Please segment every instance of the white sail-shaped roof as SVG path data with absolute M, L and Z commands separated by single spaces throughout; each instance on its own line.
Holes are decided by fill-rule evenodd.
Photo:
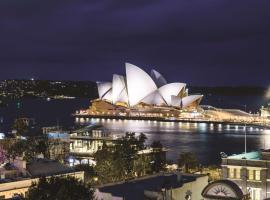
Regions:
M 110 82 L 97 82 L 98 92 L 100 100 L 101 99 L 103 99 L 106 94 L 112 89 L 112 83 Z
M 191 96 L 184 97 L 182 100 L 182 108 L 186 108 L 192 104 L 197 101 L 198 103 L 199 104 L 203 96 L 204 95 L 189 95 Z
M 129 106 L 133 106 L 137 104 L 144 98 L 148 95 L 157 90 L 157 86 L 156 85 L 149 75 L 144 71 L 138 67 L 129 63 L 126 63 L 126 71 L 127 87 L 129 102 Z
M 160 93 L 165 100 L 167 104 L 168 105 L 172 105 L 171 98 L 172 100 L 171 96 L 176 96 L 180 93 L 182 89 L 186 87 L 186 84 L 182 83 L 170 83 L 166 85 L 165 85 L 158 89 Z
M 181 107 L 181 104 L 182 98 L 178 96 L 171 96 L 171 105 L 177 107 Z
M 128 98 L 127 94 L 126 85 L 125 77 L 120 75 L 115 74 L 113 75 L 112 90 L 112 100 L 113 104 L 117 103 L 118 102 L 123 102 L 128 103 Z
M 163 76 L 158 72 L 156 70 L 152 70 L 151 73 L 152 78 L 144 71 L 138 67 L 129 63 L 126 63 L 126 77 L 119 75 L 114 74 L 112 82 L 101 82 L 97 83 L 98 88 L 99 98 L 103 100 L 107 100 L 114 104 L 120 103 L 125 103 L 131 107 L 136 105 L 142 102 L 152 105 L 163 105 L 179 107 L 184 108 L 196 106 L 199 104 L 203 96 L 201 95 L 194 95 L 188 96 L 188 90 L 186 90 L 186 83 L 171 83 L 167 84 L 167 82 Z
M 158 90 L 157 90 L 153 92 L 147 96 L 142 100 L 139 102 L 143 102 L 151 105 L 162 105 L 166 104 L 166 103 L 160 94 Z
M 104 100 L 108 100 L 108 101 L 112 102 L 112 89 L 110 89 L 103 97 L 102 99 Z
M 151 76 L 155 83 L 156 83 L 157 87 L 161 87 L 167 84 L 167 82 L 165 78 L 157 71 L 153 69 L 152 71 L 151 69 Z

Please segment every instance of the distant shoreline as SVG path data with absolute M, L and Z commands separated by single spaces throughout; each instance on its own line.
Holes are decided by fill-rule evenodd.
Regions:
M 98 98 L 98 92 L 96 83 L 92 81 L 73 81 L 39 80 L 0 80 L 0 90 L 3 92 L 0 94 L 0 98 L 7 99 L 12 99 L 35 98 L 46 98 L 56 96 L 66 96 L 80 98 L 86 98 L 93 99 Z M 251 95 L 265 96 L 267 90 L 267 86 L 195 86 L 189 85 L 189 93 L 194 94 L 199 93 L 209 97 L 213 95 L 236 96 L 253 96 Z

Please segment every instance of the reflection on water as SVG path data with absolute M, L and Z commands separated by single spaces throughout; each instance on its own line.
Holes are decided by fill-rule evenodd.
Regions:
M 168 155 L 168 159 L 176 160 L 180 152 L 186 151 L 195 152 L 202 163 L 219 164 L 219 153 L 224 152 L 228 154 L 239 153 L 244 152 L 244 139 L 245 127 L 241 126 L 197 123 L 185 123 L 163 122 L 118 120 L 92 119 L 81 121 L 85 123 L 101 123 L 113 132 L 122 135 L 127 131 L 140 132 L 145 133 L 149 140 L 147 141 L 149 145 L 155 140 L 160 140 L 164 146 L 171 149 Z M 74 120 L 71 115 L 76 109 L 85 108 L 89 106 L 89 99 L 59 100 L 53 100 L 49 102 L 42 100 L 26 99 L 21 102 L 21 108 L 17 109 L 17 101 L 8 102 L 8 107 L 0 107 L 0 132 L 7 132 L 10 128 L 15 118 L 20 117 L 33 117 L 40 126 L 51 126 L 58 123 L 67 127 L 73 126 Z M 262 148 L 270 148 L 270 130 L 262 130 L 255 127 L 247 127 L 247 134 L 248 150 L 256 150 Z M 226 103 L 226 107 L 232 108 L 235 104 L 228 105 L 228 102 L 233 100 L 242 104 L 253 105 L 254 101 L 259 104 L 252 107 L 258 109 L 260 105 L 264 105 L 258 100 L 262 97 L 230 97 L 225 101 L 219 101 L 215 103 L 207 103 L 219 107 L 222 102 Z
M 241 125 L 196 123 L 180 122 L 163 122 L 153 121 L 131 120 L 101 119 L 77 119 L 78 122 L 83 123 L 98 123 L 103 125 L 113 133 L 119 136 L 123 135 L 127 132 L 145 133 L 148 139 L 147 144 L 150 145 L 153 141 L 158 140 L 166 147 L 170 149 L 168 153 L 168 159 L 176 161 L 180 152 L 191 152 L 195 153 L 203 164 L 220 164 L 220 152 L 224 152 L 230 155 L 236 153 L 240 153 L 244 151 L 244 139 L 245 131 L 247 134 L 247 143 L 248 151 L 261 149 L 262 148 L 270 148 L 270 131 L 262 128 L 248 126 L 246 127 Z

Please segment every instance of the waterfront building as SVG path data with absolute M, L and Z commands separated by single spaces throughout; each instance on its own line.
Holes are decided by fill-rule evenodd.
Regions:
M 240 187 L 244 194 L 249 194 L 252 200 L 260 200 L 270 198 L 270 150 L 262 150 L 258 151 L 229 156 L 223 155 L 222 162 L 222 178 L 233 181 L 235 183 Z
M 108 130 L 103 127 L 99 125 L 89 125 L 77 130 L 71 132 L 70 137 L 70 154 L 73 158 L 69 160 L 71 160 L 71 164 L 77 164 L 82 163 L 93 164 L 93 154 L 95 153 L 106 143 L 107 146 L 113 145 L 117 138 L 112 137 Z
M 270 104 L 266 107 L 263 106 L 260 111 L 261 113 L 261 117 L 266 118 L 270 118 Z
M 255 114 L 248 113 L 244 111 L 237 109 L 226 109 L 216 108 L 212 106 L 206 105 L 202 105 L 201 107 L 203 110 L 203 114 L 206 120 L 207 119 L 208 119 L 212 121 L 233 122 L 242 123 L 242 124 L 246 123 L 251 124 L 259 124 L 259 123 L 261 120 L 259 116 Z
M 145 199 L 158 200 L 166 199 L 169 200 L 188 200 L 192 199 L 197 200 L 201 200 L 203 199 L 201 195 L 203 188 L 205 188 L 208 183 L 208 176 L 204 175 L 186 174 L 178 172 L 173 172 L 171 173 L 161 173 L 153 175 L 143 177 L 128 181 L 110 184 L 101 186 L 97 188 L 96 193 L 96 198 L 99 200 L 109 200 L 113 199 L 122 200 L 126 199 L 131 200 Z
M 196 110 L 203 96 L 201 95 L 189 95 L 185 83 L 178 82 L 172 83 L 168 83 L 165 79 L 159 72 L 152 70 L 151 76 L 140 68 L 127 62 L 126 65 L 126 76 L 123 76 L 114 74 L 111 82 L 99 82 L 97 83 L 99 98 L 93 101 L 91 107 L 86 113 L 90 115 L 126 116 L 153 117 L 179 117 L 179 116 L 183 110 Z
M 59 162 L 47 159 L 37 159 L 27 164 L 22 158 L 16 158 L 13 163 L 0 167 L 0 199 L 10 199 L 18 195 L 25 195 L 33 182 L 37 182 L 40 177 L 62 176 L 64 177 L 71 176 L 83 181 L 84 179 L 84 171 L 76 171 L 71 168 L 59 163 Z

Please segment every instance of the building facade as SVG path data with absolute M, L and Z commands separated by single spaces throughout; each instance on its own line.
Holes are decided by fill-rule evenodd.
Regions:
M 94 153 L 101 149 L 104 144 L 109 145 L 113 145 L 113 144 L 116 139 L 112 137 L 108 131 L 103 127 L 99 125 L 89 125 L 87 126 L 82 128 L 74 131 L 70 134 L 70 155 L 74 157 L 75 158 L 70 160 L 72 161 L 71 165 L 75 165 L 81 163 L 88 164 L 92 164 L 93 158 Z
M 245 153 L 237 155 L 229 156 L 222 158 L 222 178 L 233 181 L 235 183 L 240 187 L 244 194 L 248 194 L 252 200 L 261 200 L 265 199 L 270 198 L 270 151 L 268 150 Z
M 268 118 L 270 118 L 270 103 L 267 107 L 263 107 L 260 109 L 261 115 L 261 117 Z

